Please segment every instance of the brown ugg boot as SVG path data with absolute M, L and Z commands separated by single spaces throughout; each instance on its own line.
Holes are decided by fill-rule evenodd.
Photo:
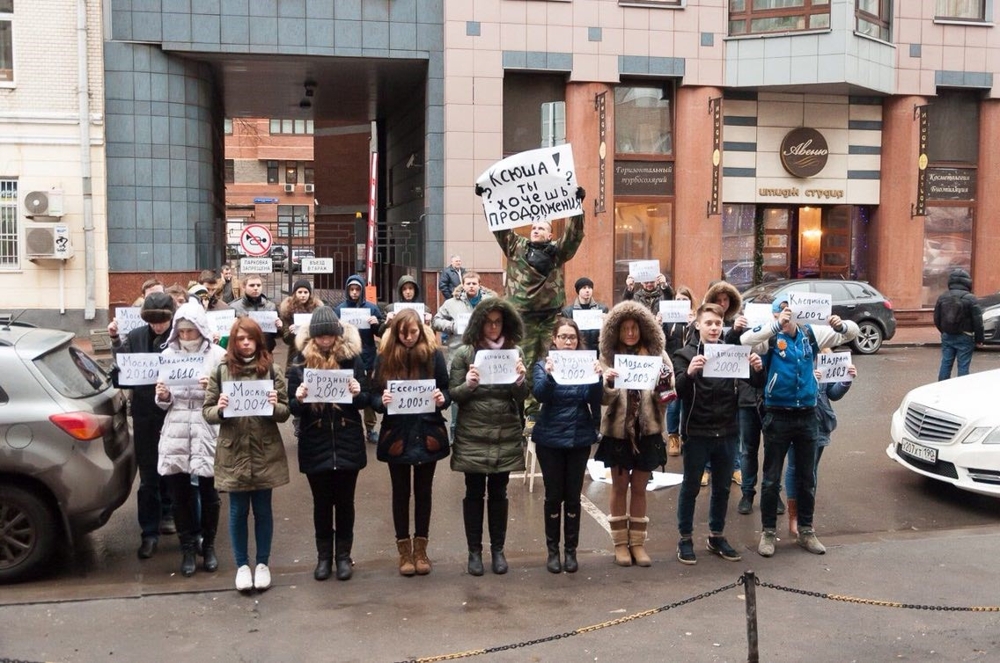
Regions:
M 614 563 L 620 566 L 632 566 L 632 559 L 629 549 L 628 515 L 623 516 L 610 516 L 608 520 L 611 530 L 611 535 L 613 543 L 615 547 L 615 556 Z
M 430 573 L 432 568 L 431 563 L 426 553 L 428 542 L 427 537 L 414 537 L 413 542 L 413 559 L 416 575 L 426 575 Z
M 799 533 L 797 515 L 797 500 L 793 498 L 787 498 L 787 510 L 789 534 L 793 537 L 797 537 Z
M 675 433 L 670 433 L 668 436 L 668 455 L 675 457 L 681 455 L 682 445 L 682 441 L 679 435 Z
M 399 555 L 399 571 L 401 575 L 408 576 L 413 576 L 416 572 L 414 562 L 412 540 L 410 538 L 397 540 L 397 547 Z
M 644 546 L 647 536 L 648 517 L 637 518 L 633 517 L 629 521 L 629 548 L 637 566 L 646 567 L 651 566 L 652 561 L 645 550 Z

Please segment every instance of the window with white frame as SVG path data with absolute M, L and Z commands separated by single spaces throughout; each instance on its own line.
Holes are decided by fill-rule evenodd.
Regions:
M 289 119 L 270 119 L 269 124 L 269 133 L 273 135 L 282 134 L 293 134 L 310 135 L 314 133 L 314 125 L 313 120 Z
M 826 29 L 830 28 L 830 0 L 729 0 L 729 34 L 733 36 L 766 33 Z
M 975 20 L 985 20 L 986 16 L 985 10 L 986 0 L 936 0 L 936 6 L 935 17 L 946 19 Z
M 19 234 L 17 208 L 18 197 L 17 192 L 17 180 L 9 179 L 0 179 L 0 269 L 15 269 L 20 266 L 19 255 Z
M 0 0 L 0 83 L 12 83 L 14 79 L 14 65 L 13 58 L 14 54 L 13 41 L 13 0 Z
M 891 30 L 892 4 L 891 0 L 856 0 L 856 8 L 857 32 L 887 42 L 891 41 Z

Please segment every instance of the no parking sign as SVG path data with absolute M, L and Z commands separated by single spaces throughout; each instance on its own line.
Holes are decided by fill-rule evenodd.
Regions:
M 260 224 L 251 224 L 244 227 L 240 237 L 240 244 L 246 255 L 255 257 L 267 255 L 272 245 L 272 236 L 270 231 L 267 227 Z

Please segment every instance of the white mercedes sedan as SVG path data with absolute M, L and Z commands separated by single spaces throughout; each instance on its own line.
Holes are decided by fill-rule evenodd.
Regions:
M 932 383 L 913 389 L 906 395 L 893 415 L 891 425 L 891 442 L 886 450 L 888 456 L 913 472 L 977 493 L 1000 497 L 1000 369 Z

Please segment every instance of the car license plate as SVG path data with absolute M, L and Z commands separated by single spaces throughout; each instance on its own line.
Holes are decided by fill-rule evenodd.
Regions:
M 900 445 L 900 450 L 905 454 L 918 460 L 932 464 L 937 462 L 937 449 L 918 444 L 909 440 L 904 439 Z

